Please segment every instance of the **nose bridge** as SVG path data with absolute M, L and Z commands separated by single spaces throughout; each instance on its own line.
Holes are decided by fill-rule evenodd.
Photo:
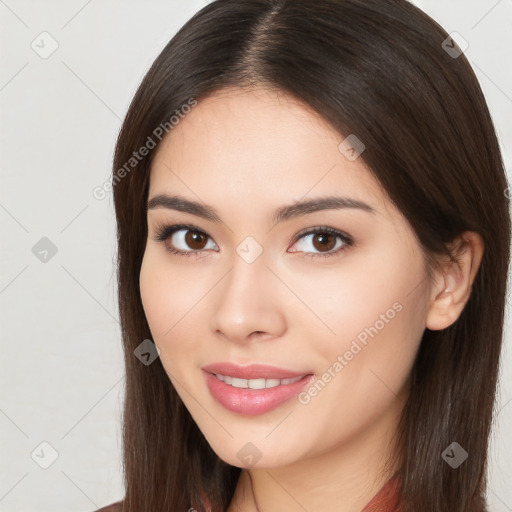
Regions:
M 267 267 L 267 261 L 261 249 L 257 255 L 255 243 L 246 240 L 237 246 L 237 253 L 233 257 L 231 269 L 225 277 L 217 295 L 213 323 L 213 329 L 221 332 L 229 339 L 236 341 L 242 341 L 255 332 L 266 332 L 276 336 L 283 327 L 283 318 L 274 294 L 270 292 L 272 285 L 268 280 L 276 278 Z
M 235 248 L 236 253 L 232 255 L 232 269 L 226 279 L 228 283 L 225 287 L 224 295 L 226 300 L 230 300 L 230 297 L 238 301 L 242 298 L 246 298 L 254 293 L 259 293 L 263 291 L 263 280 L 269 276 L 265 275 L 270 273 L 266 266 L 268 262 L 262 246 L 253 236 L 246 236 Z
M 268 278 L 269 271 L 266 267 L 266 261 L 261 255 L 254 260 L 249 262 L 239 255 L 234 255 L 231 270 L 226 277 L 219 303 L 225 309 L 233 311 L 239 310 L 241 313 L 247 309 L 247 303 L 251 304 L 252 309 L 257 309 L 261 300 L 264 299 L 265 291 L 264 280 Z M 244 314 L 244 316 L 250 313 L 248 309 Z

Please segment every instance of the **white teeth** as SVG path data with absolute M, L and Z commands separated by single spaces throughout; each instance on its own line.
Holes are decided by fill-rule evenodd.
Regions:
M 300 376 L 294 378 L 278 379 L 266 379 L 262 378 L 256 379 L 244 379 L 227 376 L 220 374 L 215 374 L 217 378 L 227 384 L 237 388 L 264 389 L 276 387 L 280 385 L 287 385 L 298 381 L 304 377 Z
M 248 388 L 248 379 L 232 378 L 232 383 L 230 384 L 234 387 L 241 388 Z
M 252 389 L 265 389 L 266 387 L 266 381 L 263 377 L 259 379 L 254 379 L 248 380 L 248 387 Z

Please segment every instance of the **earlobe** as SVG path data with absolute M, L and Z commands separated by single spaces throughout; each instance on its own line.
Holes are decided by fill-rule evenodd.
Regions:
M 453 324 L 459 317 L 470 297 L 472 286 L 482 259 L 484 248 L 484 243 L 480 235 L 475 232 L 465 232 L 452 242 L 452 253 L 456 260 L 445 263 L 436 273 L 436 279 L 431 291 L 430 305 L 427 312 L 425 326 L 432 330 L 442 330 Z

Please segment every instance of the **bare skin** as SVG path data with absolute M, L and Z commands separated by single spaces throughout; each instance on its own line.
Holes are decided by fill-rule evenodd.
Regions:
M 160 194 L 176 195 L 213 207 L 222 221 L 218 222 L 163 207 L 148 210 L 148 238 L 140 276 L 141 295 L 148 322 L 166 372 L 202 432 L 220 459 L 244 469 L 228 512 L 317 511 L 360 512 L 397 469 L 384 464 L 394 452 L 393 435 L 407 395 L 410 372 L 425 328 L 444 329 L 456 320 L 467 301 L 484 247 L 479 235 L 466 231 L 460 265 L 446 263 L 431 282 L 427 277 L 423 252 L 408 222 L 395 207 L 360 158 L 351 161 L 337 147 L 344 138 L 309 109 L 284 94 L 260 89 L 247 90 L 227 89 L 203 100 L 178 124 L 160 146 L 151 170 L 149 200 Z M 201 367 L 222 360 L 244 365 L 258 363 L 313 374 L 326 385 L 319 392 L 305 390 L 300 402 L 297 397 L 264 414 L 249 416 L 229 411 L 210 395 Z M 273 210 L 293 202 L 337 195 L 367 204 L 373 211 L 357 208 L 325 209 L 273 223 Z M 184 229 L 162 241 L 155 240 L 160 225 L 186 224 L 207 235 L 201 239 Z M 337 235 L 300 235 L 307 229 L 328 226 L 349 236 L 352 244 Z M 236 250 L 250 235 L 250 252 L 261 247 L 262 253 L 249 264 Z M 250 464 L 238 453 L 249 442 L 256 447 Z M 171 254 L 168 249 L 195 252 L 190 256 Z M 367 333 L 366 345 L 360 341 Z

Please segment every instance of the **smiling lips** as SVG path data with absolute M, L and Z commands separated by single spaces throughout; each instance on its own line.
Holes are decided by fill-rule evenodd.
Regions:
M 311 372 L 300 373 L 274 367 L 262 365 L 251 365 L 243 367 L 229 363 L 216 363 L 202 368 L 209 391 L 215 400 L 230 411 L 251 416 L 265 413 L 283 404 L 298 394 L 314 377 Z

